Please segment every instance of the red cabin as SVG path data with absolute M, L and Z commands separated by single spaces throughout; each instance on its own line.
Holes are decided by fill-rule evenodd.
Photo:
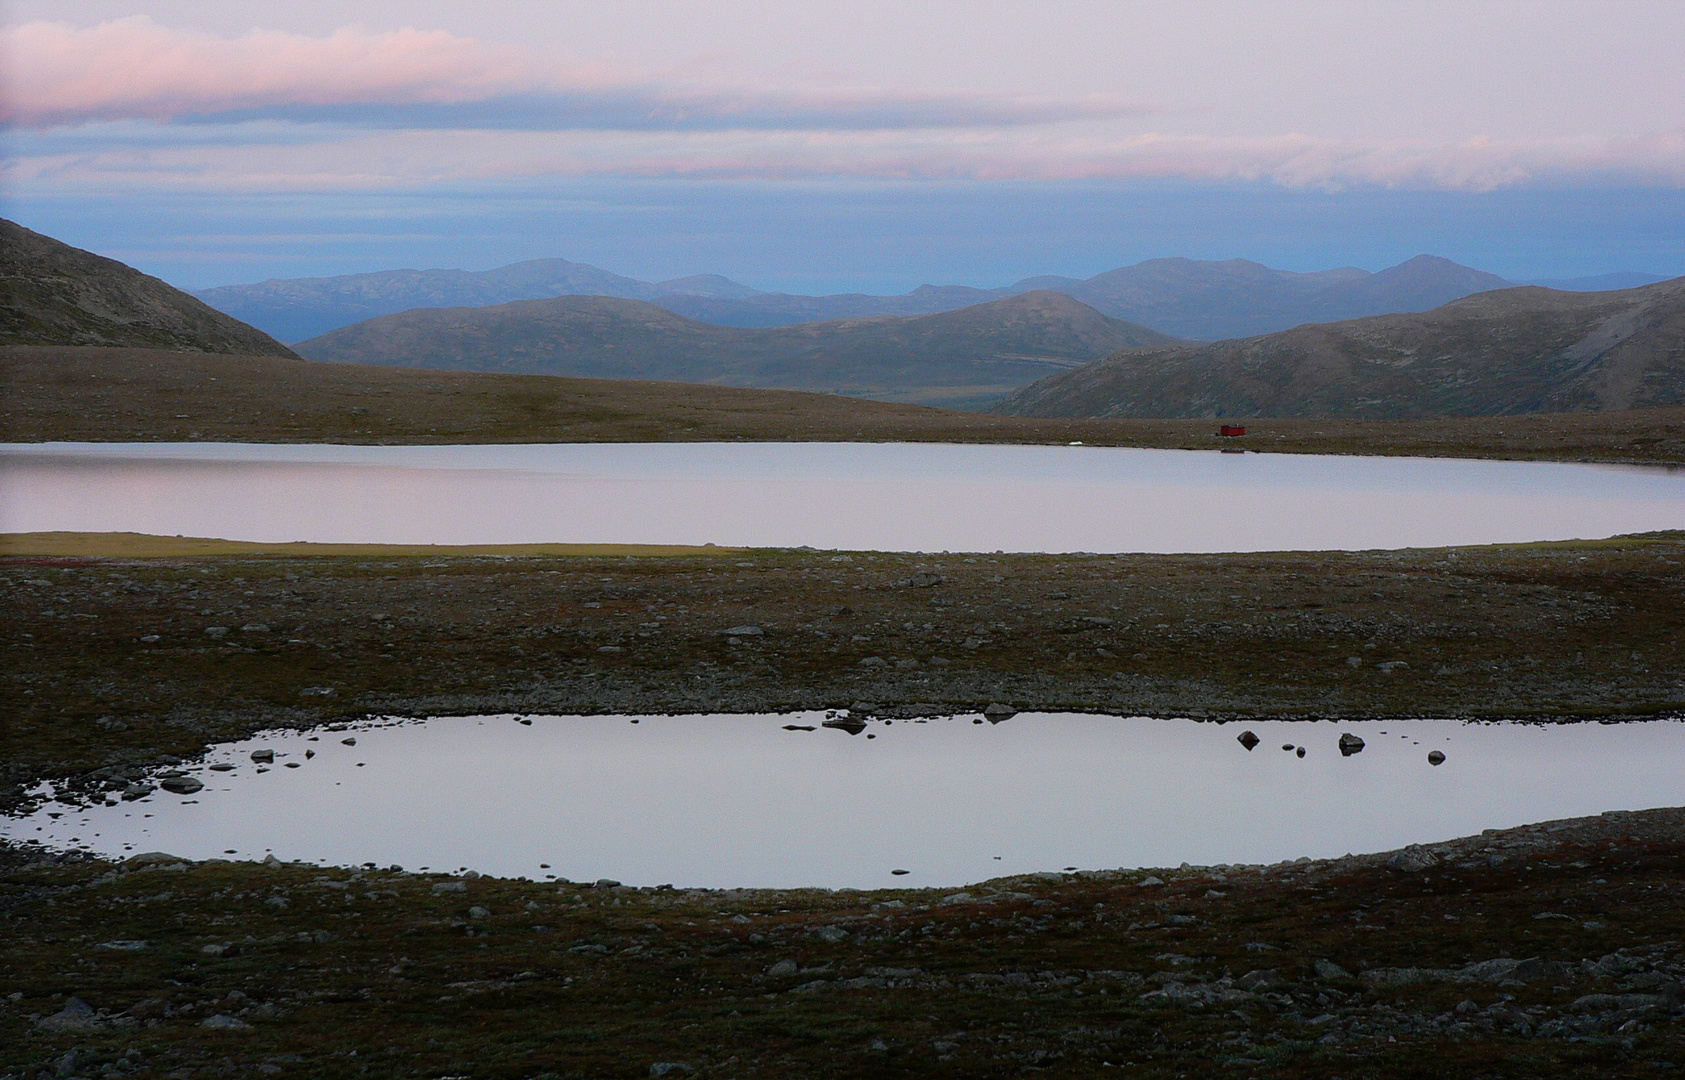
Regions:
M 1246 435 L 1246 426 L 1221 424 L 1219 435 L 1225 437 L 1237 437 Z

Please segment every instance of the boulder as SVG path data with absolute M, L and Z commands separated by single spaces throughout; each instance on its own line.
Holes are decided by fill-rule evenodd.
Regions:
M 1249 752 L 1253 750 L 1256 746 L 1260 744 L 1261 740 L 1256 734 L 1249 730 L 1245 730 L 1237 737 L 1237 741 Z
M 191 794 L 201 791 L 205 785 L 195 777 L 185 776 L 168 777 L 160 781 L 160 786 L 166 791 L 182 795 Z
M 275 759 L 275 753 L 273 749 L 258 749 L 251 752 L 250 759 L 255 763 L 273 763 Z
M 47 1030 L 63 1031 L 84 1030 L 99 1027 L 101 1022 L 94 1008 L 78 997 L 70 997 L 60 1011 L 37 1021 L 36 1025 Z
M 1352 978 L 1351 974 L 1339 965 L 1326 958 L 1316 960 L 1313 966 L 1317 977 L 1324 980 L 1344 980 Z
M 1005 704 L 998 702 L 992 702 L 983 709 L 983 717 L 994 725 L 1017 716 L 1017 710 Z
M 1427 755 L 1427 759 L 1430 765 L 1437 766 L 1443 763 L 1446 759 L 1446 755 L 1442 752 L 1438 750 L 1433 750 Z
M 1345 733 L 1339 737 L 1338 746 L 1341 756 L 1348 757 L 1360 752 L 1365 748 L 1365 741 L 1360 737 L 1350 733 Z
M 1431 852 L 1424 849 L 1417 845 L 1411 845 L 1387 858 L 1385 865 L 1388 869 L 1406 873 L 1416 873 L 1438 865 L 1439 859 Z

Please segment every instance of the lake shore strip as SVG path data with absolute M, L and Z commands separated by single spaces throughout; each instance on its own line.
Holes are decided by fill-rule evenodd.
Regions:
M 167 852 L 140 852 L 123 862 L 0 842 L 0 1076 L 49 1076 L 786 1077 L 1231 1076 L 1314 1077 L 1665 1077 L 1685 1058 L 1685 811 L 1676 807 L 1543 823 L 1377 854 L 1279 864 L 1037 872 L 948 890 L 697 889 L 415 873 L 396 866 L 328 867 L 298 863 L 181 859 Z
M 1173 555 L 908 554 L 777 549 L 469 549 L 365 546 L 336 554 L 299 554 L 299 548 L 119 534 L 16 534 L 0 539 L 0 636 L 11 659 L 4 674 L 9 711 L 0 742 L 12 802 L 25 782 L 168 754 L 182 756 L 271 727 L 303 727 L 372 715 L 742 713 L 844 708 L 886 716 L 974 713 L 986 706 L 1206 719 L 1435 717 L 1566 721 L 1685 715 L 1685 532 L 1664 532 L 1604 540 L 1396 551 Z
M 1685 406 L 1599 412 L 1386 420 L 1314 419 L 1033 419 L 937 409 L 824 394 L 660 382 L 424 370 L 151 349 L 0 345 L 0 441 L 337 443 L 363 445 L 616 442 L 927 442 L 1005 444 L 1083 444 L 1143 448 L 1685 465 Z M 1244 427 L 1246 435 L 1226 438 L 1218 433 L 1222 422 Z

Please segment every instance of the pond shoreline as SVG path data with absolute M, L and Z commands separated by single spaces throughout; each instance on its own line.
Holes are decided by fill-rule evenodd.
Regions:
M 1668 808 L 1545 822 L 1379 853 L 1286 863 L 1014 875 L 953 890 L 667 889 L 265 862 L 184 859 L 153 851 L 118 862 L 0 842 L 0 919 L 10 947 L 0 957 L 0 1066 L 10 1075 L 97 1069 L 188 1076 L 230 1065 L 282 1076 L 465 1075 L 500 1078 L 663 1074 L 1006 1077 L 1042 1069 L 1069 1076 L 1211 1074 L 1392 1077 L 1471 1074 L 1547 1076 L 1664 1075 L 1685 1051 L 1685 910 L 1674 899 L 1685 882 L 1685 809 Z
M 1664 533 L 1602 541 L 1406 551 L 1163 556 L 929 556 L 763 550 L 651 556 L 291 555 L 78 556 L 63 538 L 53 555 L 0 555 L 0 638 L 15 661 L 8 682 L 13 713 L 0 738 L 6 800 L 33 778 L 73 775 L 116 762 L 187 756 L 266 727 L 302 727 L 372 715 L 766 712 L 869 706 L 953 714 L 1000 702 L 1017 709 L 1216 719 L 1437 717 L 1524 720 L 1609 720 L 1685 713 L 1685 533 Z

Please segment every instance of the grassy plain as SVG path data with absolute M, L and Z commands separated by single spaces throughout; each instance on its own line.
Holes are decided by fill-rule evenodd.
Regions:
M 1240 449 L 1298 453 L 1361 454 L 1685 464 L 1685 408 L 1402 421 L 1251 419 L 1245 438 L 1220 439 L 1213 420 L 1046 420 L 996 416 L 817 394 L 650 382 L 428 371 L 153 350 L 15 346 L 0 348 L 0 439 L 7 441 L 195 441 L 441 444 L 478 442 L 904 441 L 975 443 L 1067 443 L 1176 449 Z

